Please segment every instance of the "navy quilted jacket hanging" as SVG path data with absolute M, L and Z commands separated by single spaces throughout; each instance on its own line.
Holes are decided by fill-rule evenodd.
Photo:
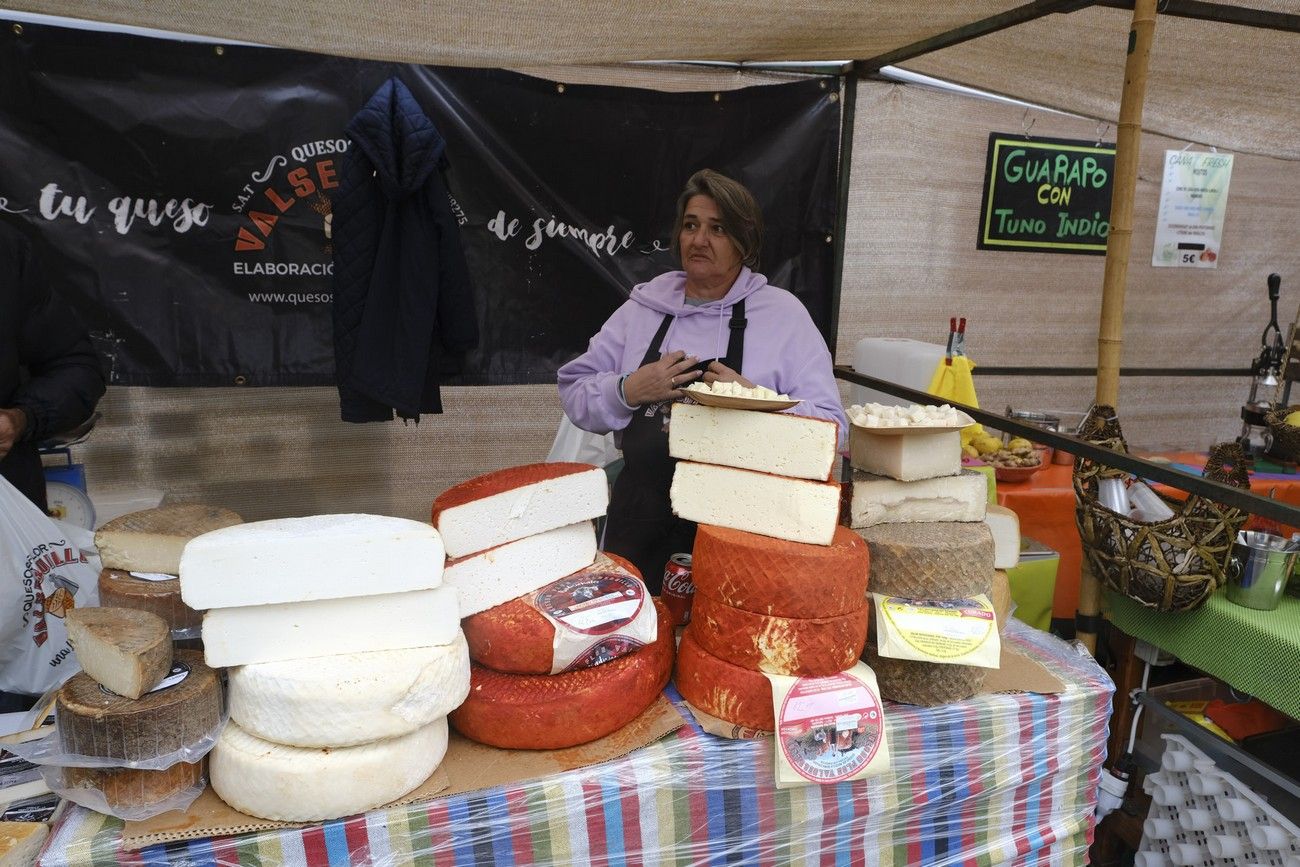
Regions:
M 405 419 L 418 419 L 422 413 L 442 413 L 439 377 L 458 371 L 464 352 L 478 344 L 478 329 L 472 287 L 443 173 L 448 164 L 444 139 L 405 86 L 395 78 L 385 82 L 346 128 L 352 144 L 344 158 L 339 187 L 333 199 L 334 293 L 333 309 L 336 374 L 344 422 L 390 421 L 395 413 Z

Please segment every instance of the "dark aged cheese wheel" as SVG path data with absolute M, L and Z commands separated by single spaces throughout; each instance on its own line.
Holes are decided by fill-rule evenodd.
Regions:
M 867 591 L 870 555 L 863 539 L 847 527 L 837 526 L 829 546 L 812 545 L 786 541 L 733 529 L 703 524 L 698 527 L 693 550 L 692 577 L 698 595 L 737 608 L 761 614 L 793 618 L 821 618 L 847 614 L 862 609 Z
M 697 709 L 726 722 L 766 731 L 774 731 L 774 716 L 771 686 L 765 674 L 736 666 L 704 651 L 693 636 L 694 622 L 684 630 L 678 652 L 675 684 L 684 699 Z
M 219 724 L 222 712 L 221 688 L 216 672 L 205 664 L 201 653 L 182 649 L 175 654 L 173 668 L 185 667 L 184 677 L 178 672 L 165 678 L 161 686 L 134 701 L 108 691 L 83 672 L 73 676 L 60 688 L 55 705 L 56 724 L 62 747 L 68 753 L 129 761 L 140 761 L 171 753 L 199 740 Z
M 937 706 L 970 698 L 982 689 L 988 669 L 975 666 L 932 663 L 883 657 L 879 656 L 874 645 L 868 644 L 862 660 L 876 673 L 881 698 L 894 702 L 924 706 Z
M 102 793 L 109 807 L 115 809 L 127 809 L 153 806 L 202 783 L 204 779 L 204 759 L 196 763 L 179 762 L 164 770 L 147 770 L 123 768 L 62 768 L 64 785 L 70 788 L 95 789 Z
M 697 597 L 692 611 L 691 628 L 696 640 L 706 652 L 743 668 L 774 674 L 797 676 L 826 676 L 839 673 L 853 667 L 861 654 L 867 638 L 869 609 L 865 602 L 856 610 L 844 615 L 815 619 L 786 618 L 761 615 L 717 603 L 705 597 Z
M 556 675 L 518 675 L 502 673 L 477 665 L 472 666 L 470 695 L 463 704 L 449 715 L 450 724 L 462 735 L 485 744 L 510 749 L 557 749 L 575 746 L 608 736 L 633 720 L 653 703 L 669 680 L 674 659 L 674 632 L 666 610 L 657 599 L 658 636 L 655 642 L 635 652 L 599 666 Z
M 882 524 L 854 531 L 864 538 L 870 548 L 871 568 L 871 591 L 877 594 L 916 599 L 959 599 L 990 592 L 994 567 L 994 544 L 991 532 L 984 522 L 938 522 L 934 523 L 900 523 Z
M 101 606 L 131 608 L 151 612 L 161 617 L 172 630 L 196 629 L 201 625 L 202 613 L 188 607 L 182 602 L 179 579 L 156 581 L 134 578 L 127 571 L 108 569 L 103 569 L 100 574 L 98 581 Z
M 462 628 L 469 646 L 470 657 L 474 662 L 500 672 L 516 674 L 550 674 L 552 670 L 555 633 L 554 625 L 526 600 L 526 595 L 462 619 Z M 641 574 L 632 563 L 616 554 L 601 552 L 617 566 L 640 580 Z M 598 555 L 596 564 L 579 573 L 600 569 L 602 555 Z M 644 597 L 648 605 L 650 597 L 647 590 Z

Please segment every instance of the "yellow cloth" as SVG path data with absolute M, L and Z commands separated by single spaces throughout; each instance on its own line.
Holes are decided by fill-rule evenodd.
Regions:
M 951 359 L 951 364 L 947 364 L 947 359 L 940 360 L 933 375 L 927 392 L 946 402 L 960 403 L 977 408 L 979 407 L 972 374 L 975 364 L 969 357 L 958 356 Z M 984 432 L 980 424 L 973 424 L 961 429 L 961 441 L 963 446 L 970 445 L 972 438 Z

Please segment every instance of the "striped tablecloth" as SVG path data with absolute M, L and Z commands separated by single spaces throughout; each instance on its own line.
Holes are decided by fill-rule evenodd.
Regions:
M 52 867 L 67 865 L 493 864 L 700 865 L 906 865 L 1083 864 L 1091 838 L 1098 775 L 1104 754 L 1112 685 L 1104 672 L 1076 648 L 1013 621 L 1004 638 L 1042 661 L 1068 685 L 1061 695 L 990 695 L 932 710 L 892 704 L 886 707 L 892 764 L 891 773 L 865 782 L 775 790 L 771 739 L 753 742 L 721 740 L 692 726 L 620 760 L 524 784 L 372 813 L 315 827 L 154 846 L 137 852 L 120 851 L 122 822 L 76 806 L 59 821 L 38 863 Z

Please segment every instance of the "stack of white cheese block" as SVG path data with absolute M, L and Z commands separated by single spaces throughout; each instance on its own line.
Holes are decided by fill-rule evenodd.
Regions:
M 835 480 L 838 426 L 834 421 L 785 413 L 770 413 L 678 403 L 672 406 L 669 428 L 669 453 L 678 460 L 670 489 L 672 508 L 678 516 L 694 522 L 735 529 L 799 543 L 831 545 L 838 520 L 840 505 L 840 485 Z
M 868 551 L 858 538 L 838 524 L 841 486 L 831 479 L 838 469 L 838 426 L 834 421 L 782 413 L 767 413 L 680 403 L 673 405 L 669 430 L 669 454 L 678 459 L 671 490 L 673 509 L 678 515 L 699 523 L 692 556 L 696 591 L 693 611 L 679 648 L 677 687 L 694 708 L 730 723 L 766 730 L 775 728 L 769 675 L 823 677 L 853 668 L 862 652 L 867 633 Z
M 870 407 L 851 407 L 850 460 L 854 469 L 849 524 L 868 542 L 871 558 L 871 588 L 873 595 L 947 603 L 981 595 L 994 596 L 995 583 L 1005 587 L 1005 576 L 995 576 L 995 539 L 987 522 L 987 481 L 981 473 L 962 469 L 959 418 L 939 407 L 911 407 L 889 413 L 872 411 Z M 897 659 L 880 656 L 877 648 L 882 612 L 876 608 L 877 623 L 863 658 L 876 671 L 882 697 L 899 702 L 927 705 L 941 704 L 970 697 L 982 687 L 987 669 L 979 666 Z M 1007 535 L 1000 523 L 999 536 Z
M 95 541 L 103 568 L 98 580 L 100 603 L 105 606 L 139 609 L 156 614 L 169 624 L 174 640 L 184 646 L 197 646 L 202 615 L 183 603 L 178 579 L 180 559 L 185 546 L 193 537 L 242 522 L 241 516 L 228 509 L 200 504 L 169 504 L 157 508 L 123 515 L 106 523 L 96 532 Z
M 552 749 L 574 746 L 612 733 L 640 715 L 659 696 L 672 667 L 672 633 L 632 563 L 598 552 L 593 522 L 608 506 L 608 478 L 602 469 L 582 463 L 546 463 L 511 467 L 474 478 L 446 490 L 432 504 L 432 519 L 447 546 L 446 582 L 458 589 L 473 664 L 469 697 L 451 717 L 452 726 L 466 737 L 498 747 L 518 749 Z
M 72 801 L 126 819 L 140 819 L 189 805 L 204 786 L 204 757 L 221 726 L 222 702 L 219 679 L 195 651 L 183 650 L 174 654 L 169 624 L 152 612 L 128 608 L 94 607 L 73 609 L 66 613 L 68 636 L 82 670 L 59 687 L 54 705 L 59 761 L 67 766 L 41 768 L 50 787 Z
M 179 568 L 184 603 L 202 611 L 205 653 L 209 666 L 228 667 L 230 721 L 209 758 L 213 790 L 231 806 L 250 815 L 278 821 L 318 821 L 353 815 L 401 798 L 422 784 L 440 764 L 448 744 L 447 714 L 463 700 L 469 688 L 469 658 L 460 626 L 456 590 L 443 585 L 444 548 L 438 533 L 428 524 L 390 517 L 348 514 L 274 520 L 237 525 L 196 537 L 185 548 Z

